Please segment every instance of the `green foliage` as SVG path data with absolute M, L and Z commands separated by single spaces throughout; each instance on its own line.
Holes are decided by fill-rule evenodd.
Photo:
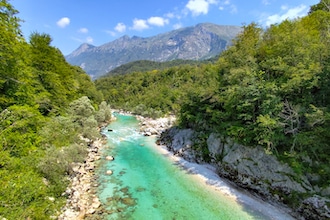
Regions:
M 151 117 L 159 117 L 159 116 L 170 112 L 177 113 L 186 98 L 186 94 L 191 91 L 203 93 L 212 92 L 216 88 L 218 83 L 215 79 L 217 69 L 210 65 L 201 65 L 200 67 L 194 66 L 184 66 L 174 67 L 160 71 L 157 70 L 144 73 L 138 72 L 126 75 L 121 75 L 102 78 L 95 81 L 96 87 L 103 93 L 105 100 L 111 103 L 113 108 L 119 108 L 128 110 Z
M 59 148 L 70 145 L 71 143 L 75 143 L 79 142 L 77 127 L 76 123 L 72 123 L 72 118 L 65 116 L 58 116 L 56 117 L 52 117 L 50 121 L 49 119 L 45 125 L 38 131 L 38 135 L 42 138 L 40 144 L 43 149 L 45 149 L 49 147 L 54 147 Z
M 67 185 L 62 183 L 67 183 L 66 175 L 72 174 L 72 169 L 73 163 L 79 162 L 83 162 L 85 157 L 86 157 L 87 153 L 86 145 L 80 144 L 72 144 L 72 145 L 60 149 L 60 150 L 54 147 L 51 147 L 46 150 L 45 155 L 41 160 L 39 164 L 38 163 L 38 168 L 45 178 L 50 182 L 52 189 L 52 193 L 58 197 L 64 192 Z
M 274 153 L 287 162 L 299 173 L 312 172 L 320 175 L 319 186 L 327 186 L 330 182 L 329 162 L 330 140 L 330 53 L 329 28 L 330 14 L 327 8 L 329 2 L 322 0 L 319 4 L 312 7 L 308 16 L 292 21 L 287 20 L 279 24 L 273 25 L 265 30 L 253 23 L 244 27 L 243 32 L 234 40 L 233 45 L 220 56 L 217 63 L 211 63 L 182 65 L 160 68 L 153 67 L 146 72 L 140 72 L 146 69 L 128 70 L 135 73 L 102 78 L 93 83 L 80 67 L 70 67 L 58 49 L 51 46 L 52 37 L 47 34 L 32 33 L 29 44 L 22 38 L 19 26 L 20 19 L 16 17 L 17 11 L 5 0 L 0 0 L 0 180 L 0 216 L 9 219 L 47 219 L 59 209 L 64 200 L 61 195 L 67 184 L 65 176 L 71 173 L 73 162 L 82 162 L 86 154 L 86 143 L 81 140 L 81 136 L 92 140 L 99 136 L 98 127 L 112 118 L 109 103 L 115 108 L 126 109 L 145 116 L 158 117 L 167 113 L 178 114 L 181 127 L 190 127 L 205 133 L 216 131 L 241 143 L 252 146 L 261 145 L 270 153 Z M 197 146 L 203 156 L 207 159 L 208 152 L 204 142 Z M 48 196 L 53 196 L 56 202 L 51 201 Z M 144 60 L 138 64 L 145 65 Z
M 73 116 L 73 121 L 81 126 L 83 125 L 83 121 L 87 118 L 93 115 L 95 111 L 94 107 L 92 105 L 90 99 L 86 96 L 84 96 L 70 103 L 69 110 L 69 114 Z
M 70 103 L 69 110 L 68 110 L 73 122 L 77 125 L 77 130 L 78 128 L 79 133 L 81 133 L 83 137 L 94 140 L 95 139 L 99 137 L 100 137 L 100 135 L 97 129 L 98 123 L 94 116 L 95 112 L 96 112 L 90 100 L 87 96 L 84 96 Z M 104 103 L 102 107 L 102 111 L 104 111 L 107 105 Z M 100 114 L 99 112 L 98 117 Z
M 330 1 L 328 0 L 321 0 L 318 4 L 311 6 L 309 13 L 310 14 L 316 11 L 321 10 L 325 11 L 330 12 Z
M 104 101 L 103 100 L 99 106 L 99 109 L 95 114 L 94 116 L 96 121 L 97 121 L 99 125 L 102 125 L 102 123 L 105 123 L 110 121 L 111 119 L 111 112 L 110 105 L 109 105 Z
M 6 0 L 1 0 L 0 3 L 0 63 L 0 111 L 14 102 L 14 95 L 21 83 L 20 78 L 20 72 L 21 66 L 20 61 L 22 57 L 22 51 L 24 51 L 25 47 L 23 44 L 23 40 L 19 26 L 20 19 L 15 15 L 19 12 L 13 8 Z
M 262 145 L 268 153 L 274 153 L 295 168 L 298 173 L 315 172 L 322 176 L 320 185 L 329 183 L 329 175 L 324 174 L 324 168 L 329 162 L 329 124 L 328 119 L 330 104 L 329 98 L 330 90 L 329 84 L 330 80 L 329 26 L 330 14 L 323 6 L 317 5 L 308 16 L 294 20 L 288 20 L 271 26 L 265 30 L 255 23 L 245 26 L 242 33 L 233 41 L 233 45 L 221 54 L 217 63 L 192 66 L 182 66 L 146 72 L 136 72 L 123 76 L 116 76 L 103 78 L 96 81 L 97 88 L 102 91 L 106 100 L 110 102 L 116 108 L 121 108 L 146 115 L 152 110 L 178 114 L 180 126 L 205 131 L 217 131 L 243 144 L 251 146 Z M 314 163 L 308 165 L 304 163 L 302 157 L 308 155 Z M 292 155 L 295 160 L 285 157 L 280 155 Z M 326 6 L 326 0 L 319 3 Z
M 208 63 L 215 62 L 216 59 L 211 59 L 202 61 L 186 60 L 175 60 L 164 62 L 160 62 L 145 60 L 140 60 L 131 62 L 120 66 L 112 70 L 105 76 L 103 77 L 107 77 L 115 75 L 122 75 L 137 72 L 147 72 L 155 70 L 161 71 L 172 67 L 175 67 L 187 65 L 199 65 L 203 63 Z
M 0 183 L 1 187 L 0 194 L 0 218 L 13 219 L 50 219 L 50 216 L 56 216 L 64 202 L 65 198 L 61 196 L 68 183 L 66 176 L 71 172 L 73 162 L 83 162 L 86 155 L 86 143 L 81 140 L 81 135 L 93 139 L 99 135 L 97 128 L 98 124 L 94 117 L 98 115 L 99 122 L 109 120 L 111 112 L 107 103 L 102 103 L 98 109 L 97 104 L 103 100 L 102 94 L 97 91 L 89 76 L 79 68 L 69 65 L 59 50 L 51 46 L 52 37 L 47 34 L 32 33 L 29 44 L 24 39 L 19 28 L 20 19 L 16 17 L 17 11 L 5 0 L 0 0 L 0 7 L 0 142 Z M 79 105 L 87 108 L 82 110 Z M 95 111 L 95 108 L 103 111 Z
M 184 102 L 180 111 L 180 120 L 181 126 L 214 130 L 231 137 L 236 141 L 251 146 L 260 145 L 264 146 L 267 152 L 276 154 L 285 161 L 291 161 L 291 159 L 280 156 L 286 154 L 293 155 L 294 163 L 288 163 L 300 173 L 311 172 L 318 173 L 322 178 L 318 184 L 325 185 L 329 183 L 329 175 L 324 175 L 324 168 L 329 162 L 329 135 L 324 132 L 329 132 L 328 116 L 330 104 L 328 100 L 330 90 L 329 85 L 329 29 L 330 13 L 323 10 L 316 10 L 308 16 L 300 19 L 291 21 L 287 20 L 263 30 L 254 23 L 244 27 L 244 32 L 235 39 L 232 47 L 227 50 L 220 56 L 218 64 L 219 80 L 219 86 L 217 91 L 213 91 L 210 101 L 206 101 L 203 95 L 197 94 L 189 97 L 189 101 Z M 305 155 L 309 156 L 314 163 L 306 165 L 301 158 Z
M 77 97 L 87 96 L 89 98 L 94 102 L 97 103 L 101 103 L 103 100 L 103 94 L 99 91 L 96 88 L 94 84 L 89 75 L 84 72 L 81 68 L 77 66 L 74 66 L 70 68 L 73 71 L 75 80 L 76 80 Z
M 29 167 L 20 168 L 25 170 L 25 172 L 21 172 L 20 170 L 17 170 L 17 165 L 15 165 L 15 170 L 11 170 L 10 172 L 4 172 L 4 169 L 0 173 L 2 185 L 0 196 L 0 215 L 9 219 L 49 219 L 49 216 L 57 214 L 54 211 L 57 206 L 62 205 L 62 201 L 60 199 L 58 200 L 52 201 L 48 199 L 50 197 L 47 194 L 48 189 L 39 174 L 34 171 Z
M 18 157 L 25 156 L 32 152 L 36 150 L 40 137 L 35 133 L 43 126 L 44 120 L 42 116 L 38 110 L 34 107 L 13 105 L 6 109 L 0 113 L 0 129 L 1 131 L 0 136 L 1 140 L 0 145 L 0 149 L 9 152 L 11 156 Z

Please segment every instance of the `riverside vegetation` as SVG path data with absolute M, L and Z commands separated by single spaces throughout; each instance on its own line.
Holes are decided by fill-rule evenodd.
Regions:
M 317 194 L 329 198 L 326 203 L 329 207 L 330 173 L 330 142 L 330 114 L 329 110 L 330 104 L 330 13 L 328 0 L 322 0 L 319 4 L 312 6 L 307 16 L 293 20 L 287 20 L 264 29 L 255 23 L 244 26 L 242 33 L 233 41 L 233 45 L 221 54 L 217 62 L 198 65 L 186 65 L 159 70 L 154 70 L 107 77 L 96 80 L 96 87 L 102 91 L 106 100 L 111 102 L 112 106 L 128 110 L 138 114 L 154 117 L 170 112 L 178 116 L 178 126 L 182 128 L 189 128 L 201 133 L 200 142 L 195 148 L 203 155 L 205 161 L 210 161 L 210 154 L 206 142 L 209 135 L 214 132 L 218 133 L 241 145 L 253 147 L 261 146 L 267 154 L 273 154 L 282 162 L 288 164 L 298 176 L 307 177 L 314 189 L 303 193 L 294 192 L 280 195 L 282 202 L 296 209 L 305 198 Z
M 79 68 L 69 65 L 59 50 L 51 46 L 51 38 L 48 34 L 32 33 L 28 43 L 23 39 L 20 29 L 20 19 L 16 16 L 17 12 L 6 0 L 0 0 L 0 7 L 0 186 L 0 219 L 45 219 L 56 218 L 59 214 L 60 208 L 66 203 L 66 197 L 62 195 L 70 181 L 68 177 L 72 172 L 72 162 L 83 162 L 87 154 L 88 145 L 100 136 L 97 127 L 110 119 L 111 114 L 108 104 L 102 101 L 102 94 L 96 90 L 94 85 L 89 76 Z
M 178 116 L 178 127 L 191 128 L 207 135 L 213 132 L 218 132 L 240 144 L 248 146 L 262 146 L 267 153 L 275 155 L 279 160 L 289 165 L 297 174 L 309 176 L 316 193 L 329 197 L 330 171 L 329 163 L 330 157 L 330 98 L 330 24 L 329 0 L 322 0 L 319 4 L 312 6 L 308 15 L 302 18 L 273 25 L 265 29 L 254 23 L 245 26 L 242 32 L 234 41 L 232 46 L 222 53 L 216 62 L 194 65 L 182 65 L 175 67 L 101 78 L 93 82 L 82 69 L 69 65 L 59 50 L 51 46 L 51 35 L 40 33 L 32 33 L 28 43 L 22 36 L 20 28 L 20 19 L 16 16 L 18 12 L 5 0 L 0 0 L 0 179 L 0 218 L 15 219 L 48 219 L 57 216 L 66 199 L 63 194 L 69 182 L 68 177 L 72 171 L 72 162 L 82 162 L 86 156 L 88 145 L 99 136 L 97 127 L 111 118 L 108 102 L 115 108 L 128 110 L 144 116 L 158 117 L 170 112 Z M 284 202 L 294 207 L 303 199 L 311 195 L 305 194 L 292 194 L 286 197 Z M 202 153 L 205 161 L 210 160 L 206 144 L 200 143 L 197 149 Z

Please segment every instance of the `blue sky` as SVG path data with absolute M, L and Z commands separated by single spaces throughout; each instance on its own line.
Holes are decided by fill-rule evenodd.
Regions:
M 319 0 L 219 0 L 165 0 L 161 1 L 151 0 L 36 0 L 11 0 L 9 1 L 19 12 L 18 16 L 25 21 L 20 25 L 24 35 L 27 39 L 32 32 L 46 33 L 51 35 L 53 39 L 52 45 L 60 49 L 64 55 L 67 55 L 77 48 L 83 43 L 88 43 L 98 46 L 114 40 L 124 35 L 133 36 L 148 37 L 176 29 L 182 27 L 192 26 L 199 23 L 208 22 L 223 25 L 240 25 L 255 22 L 265 27 L 271 24 L 280 22 L 285 19 L 292 19 L 297 17 L 301 17 L 306 15 L 311 5 L 319 3 Z

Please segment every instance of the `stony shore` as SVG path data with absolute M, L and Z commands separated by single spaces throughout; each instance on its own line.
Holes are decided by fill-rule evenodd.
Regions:
M 73 164 L 72 169 L 73 173 L 70 177 L 70 184 L 66 191 L 62 195 L 67 197 L 66 205 L 62 208 L 60 216 L 57 218 L 61 220 L 97 219 L 102 219 L 102 215 L 107 211 L 102 206 L 102 204 L 97 196 L 98 179 L 95 170 L 100 160 L 109 160 L 109 158 L 101 154 L 102 147 L 106 144 L 106 138 L 104 137 L 95 141 L 85 140 L 88 144 L 88 154 L 84 163 L 79 163 Z M 146 135 L 160 135 L 163 131 L 171 126 L 175 122 L 175 117 L 171 116 L 171 117 L 154 120 L 149 118 L 145 118 L 140 116 L 136 116 L 141 122 L 140 132 Z M 130 113 L 126 112 L 116 111 L 122 114 L 132 115 Z
M 66 191 L 64 194 L 68 197 L 66 206 L 62 209 L 62 213 L 59 217 L 58 220 L 95 219 L 101 219 L 105 212 L 97 196 L 97 189 L 98 185 L 97 178 L 95 171 L 97 164 L 100 160 L 106 160 L 105 156 L 101 154 L 101 150 L 106 140 L 104 139 L 98 139 L 90 144 L 88 150 L 88 156 L 85 161 L 85 163 L 74 164 L 73 168 L 74 174 L 72 175 L 70 187 Z M 290 219 L 288 213 L 292 211 L 286 209 L 285 212 L 282 206 L 275 207 L 272 205 L 264 203 L 262 206 L 262 201 L 254 199 L 252 195 L 243 194 L 239 191 L 236 191 L 237 186 L 228 187 L 230 186 L 223 187 L 223 180 L 216 173 L 214 169 L 205 164 L 206 167 L 194 170 L 195 174 L 199 175 L 201 179 L 209 184 L 214 185 L 220 184 L 218 190 L 223 190 L 233 192 L 235 197 L 239 198 L 239 202 L 249 204 L 256 204 L 261 209 L 263 209 L 263 213 L 269 213 L 266 215 L 275 217 L 272 219 L 279 219 L 274 216 L 279 214 L 287 217 L 285 218 Z M 167 118 L 163 118 L 155 120 L 149 118 L 145 118 L 140 116 L 136 116 L 140 123 L 140 132 L 147 136 L 154 135 L 158 136 L 168 128 L 172 126 L 175 122 L 175 117 L 173 116 Z M 181 158 L 181 163 L 185 165 L 186 169 L 191 169 L 190 162 L 186 161 Z M 164 145 L 159 147 L 171 154 Z M 207 173 L 207 176 L 200 175 L 202 173 Z
M 95 171 L 96 163 L 101 159 L 101 155 L 100 151 L 104 143 L 105 139 L 98 139 L 89 144 L 88 151 L 88 155 L 84 163 L 79 163 L 73 164 L 72 168 L 73 172 L 70 179 L 71 183 L 67 189 L 64 194 L 68 198 L 66 205 L 62 209 L 62 214 L 57 218 L 60 220 L 67 220 L 92 219 L 98 219 L 90 217 L 100 215 L 102 214 L 102 205 L 97 196 L 96 189 L 98 187 L 97 178 Z
M 276 203 L 272 204 L 264 201 L 259 197 L 257 197 L 235 185 L 234 183 L 221 178 L 217 173 L 215 166 L 201 161 L 198 163 L 186 160 L 178 154 L 170 151 L 166 145 L 163 145 L 158 142 L 158 147 L 157 149 L 160 153 L 165 155 L 172 160 L 182 168 L 192 175 L 196 176 L 196 180 L 210 187 L 214 188 L 215 193 L 225 194 L 234 199 L 245 207 L 249 209 L 253 210 L 270 219 L 285 219 L 290 220 L 296 219 L 290 215 L 292 210 L 287 207 L 282 206 Z M 140 121 L 140 130 L 145 136 L 154 135 L 160 136 L 159 135 L 168 128 L 172 127 L 175 122 L 175 118 L 173 117 L 157 119 L 156 120 L 148 118 L 138 117 Z

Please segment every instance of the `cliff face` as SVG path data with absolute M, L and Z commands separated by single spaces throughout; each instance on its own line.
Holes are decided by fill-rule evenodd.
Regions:
M 330 201 L 325 194 L 324 197 L 315 195 L 322 191 L 311 184 L 310 180 L 304 175 L 295 173 L 291 167 L 278 161 L 274 155 L 267 154 L 262 147 L 248 147 L 237 144 L 217 133 L 213 133 L 209 135 L 206 142 L 200 139 L 200 134 L 190 129 L 179 129 L 174 127 L 163 133 L 160 139 L 160 143 L 166 145 L 169 150 L 189 161 L 203 163 L 207 157 L 208 162 L 216 166 L 219 176 L 223 177 L 230 180 L 240 187 L 247 189 L 270 201 L 289 205 L 294 211 L 293 215 L 299 219 L 330 219 L 330 213 L 328 206 Z
M 100 77 L 120 65 L 139 60 L 147 60 L 163 62 L 177 59 L 192 60 L 197 60 L 208 59 L 221 53 L 227 46 L 231 44 L 232 39 L 241 31 L 241 27 L 235 26 L 222 26 L 208 23 L 204 23 L 191 27 L 183 28 L 148 38 L 124 36 L 116 40 L 97 47 L 86 44 L 81 45 L 79 48 L 66 57 L 67 61 L 71 64 L 82 67 L 86 72 L 94 78 Z

